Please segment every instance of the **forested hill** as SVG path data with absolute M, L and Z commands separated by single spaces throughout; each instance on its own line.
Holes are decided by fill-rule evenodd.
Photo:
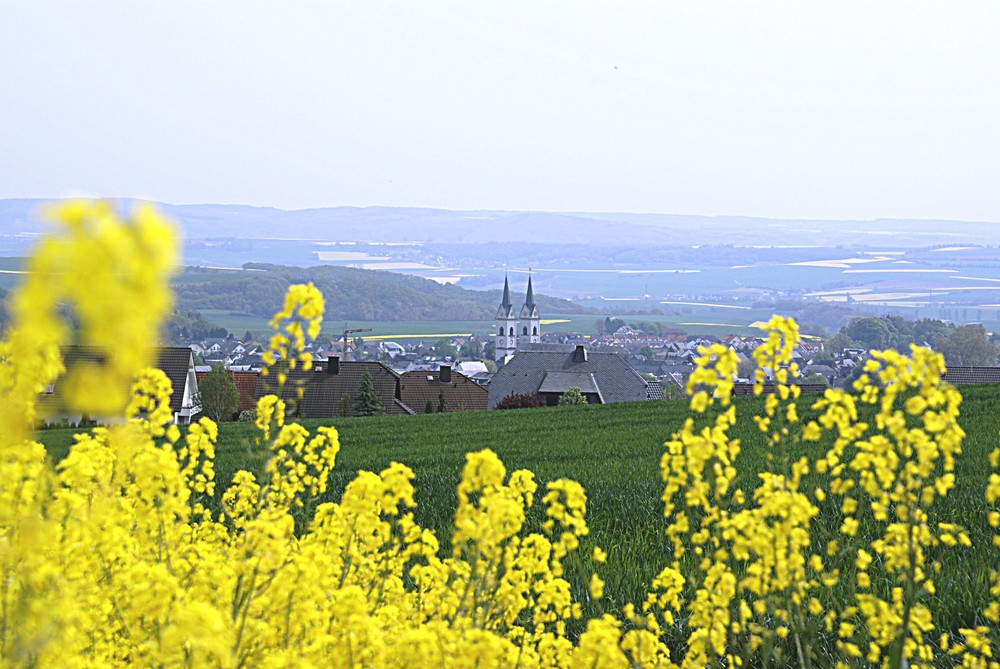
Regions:
M 248 263 L 242 271 L 211 270 L 193 267 L 184 269 L 174 278 L 179 310 L 220 309 L 268 317 L 281 307 L 285 291 L 290 284 L 312 281 L 326 297 L 327 317 L 336 320 L 411 321 L 418 320 L 493 320 L 501 298 L 501 290 L 481 291 L 467 290 L 455 285 L 443 285 L 427 279 L 396 273 L 336 266 L 322 266 L 307 268 Z M 595 313 L 597 311 L 566 300 L 536 294 L 535 300 L 542 315 Z M 512 300 L 519 311 L 524 299 L 523 293 L 513 293 Z

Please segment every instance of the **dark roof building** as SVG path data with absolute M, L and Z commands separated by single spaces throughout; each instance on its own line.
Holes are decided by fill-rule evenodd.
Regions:
M 973 367 L 969 366 L 961 367 L 953 367 L 949 366 L 942 379 L 953 385 L 965 385 L 995 383 L 1000 383 L 1000 367 Z
M 578 388 L 590 403 L 609 403 L 646 400 L 658 396 L 655 390 L 650 392 L 650 382 L 640 376 L 619 354 L 589 351 L 582 345 L 565 352 L 529 351 L 518 351 L 492 378 L 489 385 L 488 408 L 492 409 L 504 398 L 512 394 L 538 394 L 545 404 L 556 405 L 561 395 L 570 388 Z
M 359 391 L 364 372 L 368 372 L 385 414 L 413 414 L 413 410 L 401 401 L 399 375 L 391 369 L 379 362 L 340 361 L 338 357 L 330 357 L 326 361 L 314 362 L 311 370 L 295 370 L 289 373 L 279 396 L 286 402 L 288 412 L 301 418 L 329 418 L 345 415 L 357 415 Z M 267 394 L 276 394 L 277 379 L 274 373 L 266 376 L 259 375 L 255 395 L 257 399 Z M 348 398 L 349 409 L 344 412 L 344 395 Z M 298 399 L 298 393 L 301 388 L 302 396 Z
M 401 397 L 404 404 L 418 412 L 425 411 L 429 401 L 434 412 L 437 412 L 443 398 L 444 404 L 444 412 L 485 410 L 487 408 L 488 394 L 487 390 L 468 377 L 454 370 L 449 366 L 441 366 L 439 370 L 433 372 L 413 371 L 402 374 L 400 379 Z
M 174 422 L 186 424 L 191 422 L 191 417 L 197 413 L 192 407 L 193 396 L 197 391 L 197 379 L 194 366 L 192 351 L 187 347 L 159 347 L 156 352 L 157 358 L 156 367 L 164 372 L 172 384 L 173 392 L 171 396 L 170 406 L 174 416 Z
M 199 411 L 192 406 L 194 396 L 198 389 L 192 350 L 187 347 L 159 347 L 154 350 L 155 360 L 153 367 L 162 370 L 170 381 L 172 388 L 170 403 L 174 423 L 187 424 Z M 67 345 L 61 349 L 64 364 L 67 370 L 72 370 L 75 365 L 82 363 L 104 364 L 108 355 L 95 347 L 72 345 Z M 68 416 L 64 410 L 64 405 L 60 396 L 59 379 L 40 396 L 39 407 L 41 412 L 49 418 L 63 418 L 77 422 L 83 416 Z M 120 416 L 91 416 L 100 423 L 110 423 L 122 421 Z

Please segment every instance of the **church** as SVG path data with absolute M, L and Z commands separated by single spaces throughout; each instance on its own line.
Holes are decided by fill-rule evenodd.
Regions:
M 538 309 L 534 301 L 531 276 L 529 275 L 525 302 L 518 315 L 511 301 L 508 279 L 505 277 L 502 302 L 498 309 L 496 317 L 496 325 L 495 358 L 496 362 L 501 363 L 514 354 L 519 348 L 523 348 L 527 345 L 540 342 L 540 318 Z

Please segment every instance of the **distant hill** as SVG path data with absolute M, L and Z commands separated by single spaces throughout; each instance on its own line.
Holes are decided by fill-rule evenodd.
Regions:
M 516 242 L 554 244 L 577 243 L 655 244 L 659 245 L 748 244 L 847 246 L 876 246 L 886 244 L 911 247 L 950 243 L 994 244 L 1000 223 L 956 221 L 880 219 L 873 221 L 845 220 L 793 220 L 730 216 L 702 216 L 600 212 L 575 212 L 457 211 L 426 208 L 388 207 L 335 207 L 286 211 L 277 208 L 216 204 L 180 205 L 156 204 L 161 211 L 179 223 L 186 239 L 225 238 L 250 239 L 288 238 L 318 240 L 403 241 L 467 243 Z M 0 237 L 37 233 L 44 229 L 35 212 L 48 201 L 35 199 L 0 199 Z M 7 245 L 0 241 L 0 255 L 18 255 L 2 247 Z
M 288 285 L 312 281 L 324 294 L 327 304 L 327 317 L 334 320 L 413 321 L 492 320 L 502 297 L 500 290 L 476 291 L 404 274 L 336 266 L 324 266 L 305 268 L 248 263 L 242 271 L 228 271 L 191 267 L 183 269 L 175 278 L 175 287 L 180 311 L 218 309 L 269 317 L 279 308 Z M 598 313 L 598 311 L 567 300 L 535 294 L 541 315 Z M 514 294 L 513 299 L 518 309 L 523 301 L 523 295 Z

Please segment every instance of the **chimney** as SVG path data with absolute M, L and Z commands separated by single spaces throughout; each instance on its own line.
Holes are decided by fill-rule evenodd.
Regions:
M 444 383 L 452 383 L 451 369 L 451 365 L 441 365 L 439 369 L 439 382 Z
M 587 362 L 587 353 L 584 345 L 577 345 L 573 353 L 573 357 L 572 358 L 574 362 Z
M 338 356 L 329 356 L 327 359 L 327 373 L 333 375 L 339 374 L 339 363 L 340 361 Z

